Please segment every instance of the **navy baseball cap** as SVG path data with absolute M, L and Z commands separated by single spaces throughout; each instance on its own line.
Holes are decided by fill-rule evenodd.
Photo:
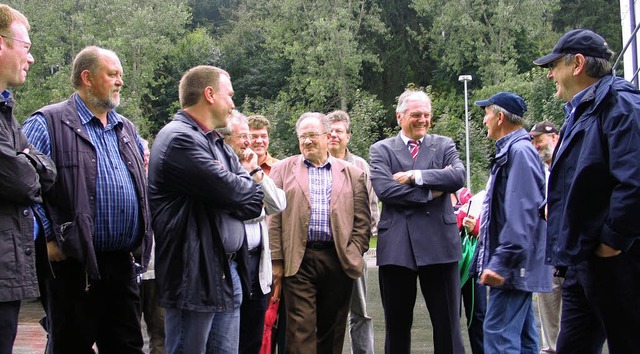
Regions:
M 522 118 L 527 109 L 527 107 L 524 101 L 521 97 L 516 94 L 509 92 L 499 92 L 490 98 L 486 100 L 477 101 L 474 103 L 482 108 L 491 105 L 496 105 L 501 107 L 511 113 Z
M 600 58 L 608 60 L 612 57 L 612 53 L 603 37 L 592 31 L 587 29 L 575 29 L 564 34 L 559 40 L 551 53 L 533 61 L 534 64 L 543 67 L 548 67 L 550 63 L 562 57 L 567 54 L 580 54 L 591 57 Z

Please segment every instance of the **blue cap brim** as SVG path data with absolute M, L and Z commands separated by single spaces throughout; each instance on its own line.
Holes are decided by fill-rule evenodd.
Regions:
M 489 100 L 482 100 L 480 101 L 475 101 L 475 104 L 483 108 L 484 107 L 494 104 Z
M 533 61 L 535 65 L 543 67 L 547 67 L 549 64 L 565 55 L 564 53 L 551 53 L 549 54 L 544 56 L 540 58 Z

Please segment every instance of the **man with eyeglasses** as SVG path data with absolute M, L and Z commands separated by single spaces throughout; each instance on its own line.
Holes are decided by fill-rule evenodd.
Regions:
M 36 242 L 44 248 L 41 233 L 42 228 L 35 215 L 32 205 L 42 202 L 42 194 L 52 186 L 56 177 L 56 171 L 54 163 L 32 145 L 21 131 L 13 113 L 15 102 L 8 88 L 24 84 L 29 66 L 35 62 L 30 53 L 29 26 L 27 18 L 20 12 L 4 4 L 0 4 L 0 231 L 0 319 L 0 354 L 10 354 L 16 337 L 21 300 L 39 296 L 39 291 L 36 270 Z
M 249 147 L 252 139 L 247 122 L 247 117 L 238 111 L 234 111 L 226 127 L 219 130 L 225 135 L 225 141 L 235 152 L 244 168 L 261 187 L 264 193 L 264 207 L 260 216 L 256 218 L 244 221 L 247 250 L 247 255 L 241 259 L 246 265 L 248 272 L 246 282 L 247 286 L 243 294 L 243 299 L 240 311 L 240 317 L 239 354 L 258 354 L 261 348 L 263 335 L 265 314 L 268 305 L 269 295 L 271 291 L 272 277 L 271 251 L 269 245 L 268 228 L 265 216 L 281 212 L 286 208 L 286 201 L 284 191 L 276 187 L 273 181 L 262 169 L 258 164 L 257 154 Z
M 456 219 L 449 193 L 454 193 L 464 185 L 465 170 L 451 138 L 427 133 L 431 123 L 431 100 L 425 92 L 407 90 L 399 97 L 395 115 L 402 131 L 396 136 L 376 143 L 370 147 L 371 181 L 376 194 L 383 204 L 378 230 L 377 262 L 379 266 L 380 287 L 386 327 L 385 352 L 389 354 L 407 354 L 411 352 L 411 330 L 418 280 L 429 311 L 434 334 L 434 348 L 437 353 L 465 353 L 460 328 L 460 281 L 458 263 L 462 254 Z
M 261 115 L 253 115 L 248 117 L 248 124 L 251 137 L 251 149 L 257 154 L 258 160 L 258 164 L 265 174 L 269 175 L 273 165 L 279 161 L 279 160 L 270 155 L 268 150 L 270 141 L 269 139 L 270 129 L 270 123 L 268 119 Z
M 640 349 L 640 337 L 637 332 L 640 324 L 640 234 L 636 225 L 640 203 L 640 91 L 628 82 L 613 75 L 610 60 L 613 54 L 604 38 L 590 30 L 576 28 L 563 35 L 550 53 L 534 61 L 536 65 L 549 68 L 547 78 L 555 83 L 557 98 L 567 102 L 565 109 L 565 122 L 560 131 L 559 140 L 550 169 L 548 196 L 547 262 L 555 266 L 565 278 L 563 283 L 561 327 L 557 343 L 557 353 L 599 353 L 606 338 L 610 353 L 638 353 Z
M 271 175 L 277 186 L 285 191 L 288 208 L 270 219 L 269 232 L 272 254 L 274 287 L 281 282 L 287 311 L 287 335 L 285 352 L 290 353 L 342 353 L 348 311 L 354 280 L 362 275 L 365 265 L 363 254 L 367 250 L 371 231 L 370 210 L 364 172 L 351 164 L 330 156 L 328 149 L 330 122 L 323 113 L 308 112 L 301 115 L 296 124 L 296 128 L 301 154 L 287 158 L 274 166 Z
M 331 132 L 329 142 L 329 152 L 333 157 L 347 161 L 365 172 L 367 189 L 369 196 L 371 215 L 371 231 L 372 235 L 377 235 L 377 225 L 379 218 L 379 212 L 378 199 L 373 190 L 371 184 L 369 177 L 370 173 L 370 167 L 366 160 L 350 152 L 347 146 L 351 138 L 351 119 L 346 111 L 337 110 L 327 114 L 327 118 L 331 123 Z M 366 297 L 366 291 L 367 267 L 365 267 L 363 275 L 354 281 L 354 288 L 351 297 L 349 319 L 349 332 L 351 340 L 351 349 L 353 354 L 372 354 L 374 351 L 374 339 L 372 318 L 367 314 Z

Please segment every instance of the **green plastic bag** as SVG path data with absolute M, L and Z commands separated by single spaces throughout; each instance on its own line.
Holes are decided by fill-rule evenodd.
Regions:
M 461 237 L 462 257 L 459 262 L 460 280 L 460 285 L 461 287 L 465 285 L 469 278 L 469 272 L 471 268 L 472 264 L 472 260 L 474 255 L 476 246 L 479 238 L 471 236 L 464 227 L 462 232 L 460 233 L 465 235 Z

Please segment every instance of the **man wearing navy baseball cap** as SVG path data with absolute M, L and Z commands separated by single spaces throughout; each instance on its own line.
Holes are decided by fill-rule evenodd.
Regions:
M 490 286 L 484 325 L 484 352 L 489 353 L 539 353 L 538 333 L 533 311 L 532 292 L 547 292 L 551 290 L 551 267 L 544 264 L 545 234 L 545 222 L 539 216 L 539 207 L 545 199 L 545 175 L 541 161 L 531 143 L 528 132 L 523 128 L 526 105 L 522 97 L 510 92 L 501 92 L 488 99 L 474 102 L 485 110 L 483 123 L 487 126 L 489 139 L 496 141 L 496 156 L 491 165 L 489 182 L 482 208 L 480 238 L 474 257 L 476 267 L 470 272 L 479 278 L 480 283 Z
M 599 353 L 606 338 L 610 353 L 639 353 L 640 337 L 636 334 L 640 324 L 640 236 L 635 222 L 640 205 L 640 92 L 624 79 L 613 76 L 610 61 L 612 54 L 603 37 L 587 29 L 575 29 L 562 36 L 551 53 L 533 61 L 537 65 L 550 68 L 546 77 L 555 83 L 557 97 L 565 101 L 565 123 L 561 129 L 559 145 L 550 169 L 548 199 L 547 262 L 557 267 L 564 275 L 561 328 L 557 344 L 557 353 Z

